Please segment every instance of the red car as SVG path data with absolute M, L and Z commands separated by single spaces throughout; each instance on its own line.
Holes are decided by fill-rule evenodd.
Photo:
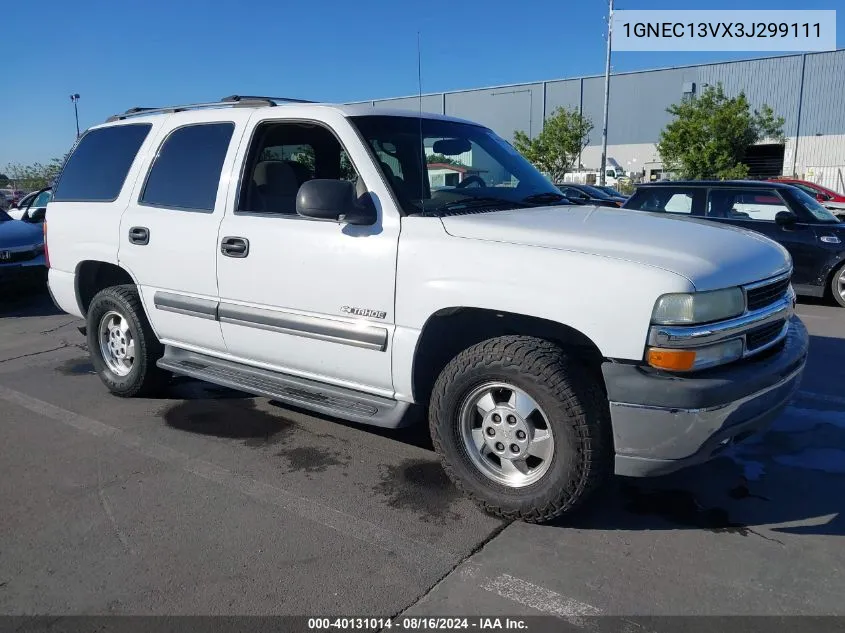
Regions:
M 776 182 L 781 182 L 795 186 L 803 190 L 814 197 L 825 206 L 831 209 L 836 215 L 841 216 L 845 215 L 845 195 L 832 190 L 812 182 L 796 179 L 782 177 L 769 179 Z

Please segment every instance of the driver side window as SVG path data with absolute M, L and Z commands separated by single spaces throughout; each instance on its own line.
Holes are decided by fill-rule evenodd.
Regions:
M 332 131 L 320 124 L 284 122 L 269 122 L 261 125 L 256 129 L 249 152 L 242 182 L 237 212 L 277 214 L 296 216 L 296 198 L 300 187 L 306 182 L 313 179 L 347 180 L 356 184 L 360 197 L 366 190 L 346 151 Z

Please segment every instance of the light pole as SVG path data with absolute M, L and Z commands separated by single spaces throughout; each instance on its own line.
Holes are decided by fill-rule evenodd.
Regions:
M 81 96 L 78 93 L 70 94 L 70 98 L 73 104 L 74 108 L 75 115 L 76 127 L 77 139 L 80 135 L 77 103 Z
M 613 17 L 613 0 L 609 0 L 609 10 L 607 24 L 607 45 L 604 96 L 604 108 L 602 134 L 602 146 L 601 161 L 600 184 L 603 187 L 606 183 L 607 145 L 608 113 L 610 80 L 611 56 L 612 23 Z

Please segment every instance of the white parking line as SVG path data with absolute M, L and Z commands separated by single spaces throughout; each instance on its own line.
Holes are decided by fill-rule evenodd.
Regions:
M 495 578 L 484 578 L 480 585 L 482 589 L 489 591 L 509 600 L 535 609 L 544 613 L 566 619 L 575 624 L 583 626 L 582 616 L 593 616 L 602 614 L 599 609 L 591 605 L 562 595 L 553 591 L 520 578 L 505 574 L 501 574 Z
M 315 501 L 297 496 L 279 488 L 230 471 L 216 464 L 191 457 L 172 448 L 136 435 L 0 385 L 0 399 L 24 408 L 46 418 L 59 422 L 82 432 L 109 440 L 149 457 L 258 500 L 278 506 L 292 513 L 328 527 L 344 535 L 372 544 L 417 564 L 430 564 L 434 561 L 450 568 L 460 556 L 409 538 L 360 518 L 332 508 Z

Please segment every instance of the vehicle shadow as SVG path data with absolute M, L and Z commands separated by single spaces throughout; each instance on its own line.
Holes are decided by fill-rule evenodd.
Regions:
M 841 405 L 799 398 L 774 423 L 767 433 L 730 448 L 724 455 L 708 463 L 654 479 L 615 478 L 601 503 L 593 504 L 582 513 L 556 523 L 563 527 L 588 529 L 635 530 L 700 529 L 749 535 L 759 526 L 769 526 L 775 540 L 778 534 L 794 534 L 845 535 L 845 411 Z
M 845 338 L 841 338 L 813 335 L 810 337 L 809 360 L 802 379 L 801 389 L 830 394 L 845 397 L 845 389 L 843 385 L 845 381 L 845 373 L 842 366 L 845 359 Z
M 28 286 L 15 286 L 7 286 L 0 295 L 0 318 L 17 318 L 39 316 L 50 316 L 63 314 L 53 303 L 46 289 L 46 285 Z

